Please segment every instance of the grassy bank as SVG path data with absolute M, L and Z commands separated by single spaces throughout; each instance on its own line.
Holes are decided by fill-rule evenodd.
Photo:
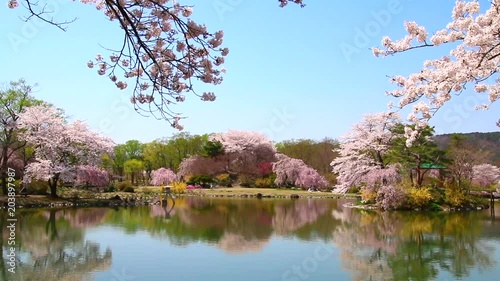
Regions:
M 193 190 L 188 193 L 191 195 L 205 196 L 220 197 L 255 197 L 259 195 L 263 197 L 275 197 L 279 198 L 295 196 L 307 198 L 327 198 L 350 197 L 356 197 L 356 194 L 334 194 L 330 192 L 310 192 L 302 190 L 284 189 L 258 188 L 253 188 L 234 187 L 230 188 L 226 188 L 204 189 Z
M 58 192 L 59 197 L 54 198 L 49 196 L 43 195 L 16 196 L 16 207 L 33 208 L 65 207 L 82 206 L 114 206 L 137 205 L 147 205 L 156 204 L 163 197 L 162 187 L 147 186 L 149 187 L 135 187 L 133 193 L 129 192 L 106 192 L 101 193 L 77 189 L 67 188 L 63 188 Z M 330 192 L 311 192 L 300 190 L 287 189 L 255 188 L 232 187 L 234 188 L 225 188 L 203 189 L 190 190 L 183 194 L 176 194 L 176 196 L 222 197 L 237 197 L 244 198 L 248 197 L 267 198 L 339 198 L 343 197 L 354 198 L 358 196 L 355 194 L 334 194 Z M 6 206 L 8 201 L 6 196 L 0 196 L 0 206 Z

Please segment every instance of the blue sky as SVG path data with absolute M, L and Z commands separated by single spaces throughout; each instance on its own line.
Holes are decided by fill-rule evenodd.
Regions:
M 404 20 L 415 21 L 426 26 L 430 32 L 443 27 L 449 22 L 454 1 L 418 1 L 392 0 L 356 2 L 307 0 L 305 9 L 294 5 L 280 9 L 277 0 L 192 0 L 179 3 L 195 5 L 193 19 L 205 23 L 210 31 L 225 30 L 224 45 L 231 50 L 224 65 L 227 69 L 224 82 L 217 86 L 200 85 L 197 92 L 214 91 L 218 95 L 215 102 L 203 102 L 194 96 L 187 96 L 186 101 L 173 109 L 189 117 L 182 122 L 188 132 L 198 134 L 226 131 L 230 129 L 260 131 L 275 141 L 304 138 L 319 139 L 326 137 L 337 138 L 344 134 L 367 113 L 384 111 L 388 102 L 395 99 L 386 96 L 384 92 L 394 88 L 387 76 L 398 74 L 406 75 L 420 70 L 425 59 L 437 58 L 447 53 L 446 49 L 424 49 L 387 58 L 374 58 L 369 48 L 378 45 L 385 34 L 396 40 L 404 36 Z M 54 12 L 54 18 L 61 20 L 79 19 L 69 25 L 66 32 L 37 21 L 25 23 L 20 18 L 26 13 L 22 7 L 12 10 L 4 6 L 0 8 L 3 23 L 0 27 L 2 57 L 1 84 L 24 78 L 31 84 L 38 83 L 35 97 L 48 101 L 61 108 L 73 119 L 86 120 L 92 128 L 120 143 L 133 139 L 147 142 L 177 133 L 167 122 L 143 117 L 135 113 L 129 101 L 131 92 L 118 90 L 107 78 L 97 75 L 96 71 L 87 67 L 86 62 L 98 53 L 107 54 L 103 47 L 119 47 L 122 39 L 121 31 L 116 22 L 110 22 L 92 6 L 64 0 L 48 0 L 48 5 Z M 470 92 L 452 99 L 431 121 L 437 133 L 499 131 L 494 122 L 498 119 L 499 105 L 495 103 L 489 111 L 474 111 L 472 105 L 486 101 L 485 97 Z M 480 1 L 485 9 L 487 1 Z M 401 112 L 404 118 L 408 110 Z

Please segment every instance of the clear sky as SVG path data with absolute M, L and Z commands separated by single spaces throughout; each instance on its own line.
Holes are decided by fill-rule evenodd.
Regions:
M 209 31 L 225 30 L 224 46 L 231 50 L 224 65 L 227 69 L 224 82 L 216 87 L 201 85 L 197 92 L 216 91 L 216 102 L 203 102 L 197 97 L 188 95 L 185 102 L 173 109 L 189 117 L 182 122 L 188 132 L 198 134 L 226 131 L 230 129 L 262 131 L 275 141 L 304 138 L 319 139 L 326 137 L 338 138 L 349 131 L 350 127 L 361 120 L 364 114 L 384 111 L 388 102 L 395 99 L 386 96 L 385 92 L 394 88 L 387 76 L 398 74 L 406 75 L 420 70 L 425 59 L 437 58 L 448 53 L 446 49 L 423 49 L 386 58 L 375 58 L 369 48 L 378 45 L 385 34 L 396 40 L 404 36 L 404 20 L 413 21 L 427 26 L 429 33 L 446 25 L 450 20 L 454 0 L 433 1 L 429 0 L 335 1 L 307 0 L 305 9 L 292 4 L 283 9 L 279 8 L 277 0 L 186 0 L 179 3 L 195 5 L 193 16 L 196 21 L 207 24 Z M 63 109 L 73 119 L 86 120 L 92 128 L 121 143 L 131 139 L 147 142 L 177 133 L 167 122 L 143 117 L 136 113 L 129 101 L 131 92 L 120 90 L 105 77 L 97 75 L 96 70 L 87 68 L 86 62 L 98 53 L 107 54 L 103 47 L 120 47 L 122 34 L 117 22 L 111 22 L 92 6 L 64 0 L 39 1 L 47 2 L 56 20 L 77 20 L 69 25 L 66 32 L 37 21 L 24 22 L 19 18 L 26 14 L 22 6 L 10 11 L 5 4 L 0 10 L 2 21 L 0 27 L 1 73 L 0 84 L 23 78 L 29 83 L 38 85 L 35 96 Z M 473 105 L 487 101 L 486 97 L 469 92 L 454 98 L 431 120 L 437 133 L 499 131 L 495 124 L 500 112 L 498 102 L 488 111 L 474 111 Z M 488 7 L 487 1 L 480 0 L 483 9 Z M 408 111 L 403 111 L 402 115 L 405 119 Z

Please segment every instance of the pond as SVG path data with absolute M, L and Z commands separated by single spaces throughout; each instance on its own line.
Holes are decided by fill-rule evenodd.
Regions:
M 83 208 L 52 210 L 18 210 L 15 237 L 15 273 L 9 272 L 9 234 L 6 213 L 1 213 L 3 262 L 0 271 L 0 280 L 130 281 L 185 280 L 249 280 L 291 280 L 497 280 L 500 275 L 500 204 L 493 210 L 445 213 L 401 212 L 382 212 L 343 208 L 344 200 L 326 199 L 231 199 L 186 197 L 177 199 L 174 208 L 158 206 L 110 208 Z

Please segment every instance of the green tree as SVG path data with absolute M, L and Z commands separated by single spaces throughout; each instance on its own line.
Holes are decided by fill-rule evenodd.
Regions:
M 142 143 L 137 140 L 127 140 L 123 146 L 123 148 L 125 151 L 126 158 L 127 160 L 132 159 L 143 160 L 143 155 L 142 155 L 144 147 Z
M 163 167 L 165 168 L 174 169 L 173 160 L 172 156 L 168 149 L 168 141 L 163 139 L 159 139 L 153 141 L 149 143 L 144 144 L 143 153 L 142 155 L 145 163 L 153 170 L 155 170 Z
M 34 105 L 38 105 L 43 102 L 31 96 L 33 90 L 33 86 L 27 84 L 24 80 L 21 79 L 15 82 L 10 82 L 10 86 L 6 90 L 0 91 L 0 144 L 1 148 L 0 165 L 0 176 L 3 194 L 7 194 L 7 173 L 9 160 L 19 151 L 25 147 L 26 143 L 27 142 L 21 141 L 17 138 L 18 131 L 14 125 L 18 119 L 18 115 L 26 107 Z
M 473 174 L 473 166 L 484 163 L 489 157 L 491 153 L 487 150 L 478 149 L 466 142 L 466 137 L 457 134 L 453 134 L 450 140 L 450 144 L 447 151 L 447 154 L 451 161 L 451 162 L 447 170 L 451 175 L 457 187 L 465 191 L 468 191 Z
M 215 157 L 224 153 L 224 151 L 222 143 L 218 141 L 207 141 L 203 146 L 203 150 L 201 154 L 201 155 L 207 157 Z
M 193 155 L 203 154 L 204 146 L 207 142 L 208 135 L 192 135 L 186 132 L 175 134 L 169 138 L 158 139 L 142 145 L 142 155 L 137 159 L 144 160 L 145 169 L 148 174 L 152 171 L 162 167 L 177 171 L 181 162 L 186 158 Z
M 338 141 L 330 138 L 324 138 L 323 140 L 319 141 L 309 139 L 289 140 L 277 143 L 276 146 L 278 152 L 286 155 L 292 158 L 299 159 L 325 176 L 332 176 L 331 161 L 337 157 L 338 153 L 333 151 L 339 147 Z
M 118 145 L 114 147 L 114 151 L 112 156 L 111 159 L 113 172 L 120 177 L 124 177 L 124 165 L 127 160 L 126 150 L 125 149 L 124 145 Z
M 172 159 L 173 167 L 172 167 L 174 171 L 177 171 L 181 162 L 186 158 L 190 156 L 198 155 L 202 154 L 204 145 L 208 140 L 208 135 L 192 135 L 187 132 L 184 132 L 173 135 L 168 141 L 167 146 L 167 150 L 169 154 Z
M 392 130 L 395 134 L 400 136 L 393 139 L 388 156 L 390 162 L 402 164 L 403 170 L 407 171 L 409 177 L 411 181 L 415 186 L 420 187 L 424 180 L 425 176 L 430 170 L 429 168 L 445 165 L 448 161 L 445 156 L 446 152 L 438 148 L 437 144 L 431 139 L 434 134 L 434 130 L 432 127 L 428 126 L 421 131 L 417 139 L 413 142 L 411 146 L 408 146 L 406 142 L 407 138 L 403 137 L 405 125 L 403 124 L 397 124 Z
M 141 174 L 144 170 L 144 162 L 140 160 L 136 159 L 130 159 L 124 162 L 124 170 L 126 174 L 130 176 L 131 182 L 133 184 L 137 184 L 137 179 Z

